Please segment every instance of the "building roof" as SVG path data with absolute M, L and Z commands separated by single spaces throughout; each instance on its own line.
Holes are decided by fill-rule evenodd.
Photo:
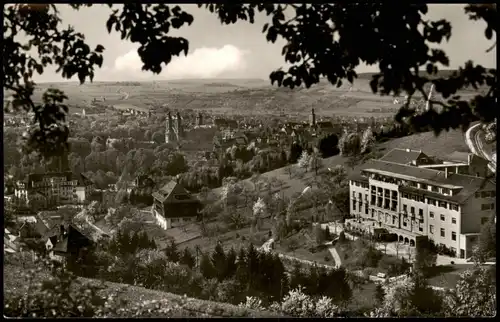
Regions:
M 469 153 L 465 152 L 462 152 L 456 151 L 446 156 L 446 159 L 452 161 L 456 161 L 466 163 L 468 163 Z
M 39 182 L 46 178 L 50 178 L 63 177 L 68 181 L 77 180 L 79 185 L 91 185 L 92 181 L 83 174 L 82 173 L 78 174 L 74 174 L 69 171 L 64 172 L 49 172 L 41 174 L 29 174 L 24 182 L 27 184 L 27 187 L 33 187 L 34 182 Z
M 423 156 L 428 157 L 421 151 L 414 150 L 408 149 L 403 149 L 395 148 L 390 151 L 380 158 L 380 160 L 396 163 L 401 164 L 409 164 Z
M 195 200 L 183 186 L 176 182 L 172 180 L 166 184 L 158 191 L 153 193 L 152 195 L 154 198 L 162 203 L 167 202 L 191 202 Z M 187 198 L 179 199 L 174 198 L 176 195 L 183 195 Z
M 67 234 L 54 246 L 53 250 L 56 251 L 65 253 L 72 249 L 70 248 L 76 249 L 90 245 L 93 241 L 83 234 L 75 227 L 73 225 L 69 225 L 67 229 Z M 54 236 L 48 237 L 52 241 Z
M 452 189 L 455 187 L 462 187 L 462 190 L 454 196 L 447 196 L 458 203 L 463 202 L 476 191 L 484 187 L 485 184 L 492 183 L 491 181 L 485 178 L 459 174 L 451 174 L 446 177 L 445 172 L 437 170 L 422 168 L 380 160 L 376 160 L 372 159 L 366 163 L 361 168 L 361 170 L 376 172 L 384 174 L 386 173 L 392 176 L 424 183 L 438 185 Z M 426 195 L 432 195 L 433 193 L 429 191 L 413 188 Z M 438 194 L 444 198 L 447 198 L 446 196 Z
M 317 122 L 316 125 L 318 128 L 323 129 L 333 129 L 333 125 L 332 122 L 328 121 L 320 121 L 322 122 Z
M 130 109 L 142 112 L 148 112 L 149 110 L 148 108 L 136 106 L 131 104 L 117 104 L 112 106 L 114 107 L 112 108 L 119 110 L 125 111 Z

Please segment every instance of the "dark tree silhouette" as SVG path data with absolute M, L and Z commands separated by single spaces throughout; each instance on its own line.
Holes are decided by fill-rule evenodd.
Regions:
M 396 116 L 397 121 L 409 123 L 418 131 L 433 129 L 436 133 L 453 128 L 467 128 L 475 119 L 486 123 L 496 117 L 495 100 L 497 96 L 496 69 L 488 69 L 469 61 L 457 71 L 447 74 L 439 73 L 437 65 L 450 66 L 446 52 L 435 46 L 452 36 L 452 25 L 444 19 L 432 21 L 425 17 L 429 7 L 425 4 L 401 3 L 271 4 L 199 4 L 218 16 L 221 22 L 228 25 L 243 20 L 253 24 L 256 12 L 271 17 L 271 23 L 264 24 L 262 31 L 269 42 L 275 42 L 280 37 L 286 40 L 282 53 L 286 62 L 292 66 L 286 71 L 279 69 L 270 74 L 271 82 L 285 87 L 312 86 L 324 78 L 339 88 L 345 80 L 353 83 L 357 77 L 355 68 L 361 64 L 378 65 L 379 72 L 372 76 L 371 87 L 373 92 L 383 95 L 398 95 L 405 91 L 409 97 Z M 69 27 L 64 30 L 55 4 L 11 4 L 3 7 L 3 58 L 4 88 L 13 92 L 12 108 L 32 111 L 38 127 L 33 127 L 25 137 L 27 150 L 34 150 L 44 157 L 59 155 L 67 150 L 68 126 L 65 119 L 68 109 L 64 102 L 67 98 L 61 90 L 49 89 L 44 93 L 42 104 L 35 104 L 32 99 L 34 90 L 33 73 L 43 74 L 45 68 L 55 65 L 63 78 L 71 79 L 76 75 L 81 83 L 93 79 L 95 68 L 102 67 L 104 46 L 98 45 L 92 50 L 82 34 Z M 118 8 L 112 4 L 106 4 L 111 14 L 106 24 L 108 32 L 118 32 L 123 39 L 139 45 L 138 51 L 144 70 L 158 74 L 175 56 L 188 55 L 189 45 L 187 38 L 168 36 L 169 31 L 191 24 L 195 18 L 177 5 L 159 4 L 137 4 L 131 3 Z M 485 37 L 491 41 L 496 34 L 496 4 L 469 4 L 464 7 L 464 13 L 472 20 L 486 21 Z M 435 90 L 444 100 L 430 99 L 429 109 L 422 111 L 411 105 L 412 97 L 416 95 L 426 98 L 431 84 L 435 85 Z M 457 95 L 459 89 L 484 87 L 485 91 L 468 100 Z M 70 4 L 75 9 L 98 4 Z M 25 34 L 28 41 L 21 43 L 18 35 Z

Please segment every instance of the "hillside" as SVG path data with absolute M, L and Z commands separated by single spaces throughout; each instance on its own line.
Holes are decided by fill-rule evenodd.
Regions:
M 395 148 L 420 150 L 429 155 L 443 158 L 455 151 L 468 152 L 469 151 L 464 139 L 464 134 L 460 129 L 447 132 L 443 132 L 437 137 L 431 132 L 420 133 L 405 137 L 395 139 L 385 142 L 376 144 L 374 150 L 385 153 Z M 273 192 L 280 191 L 284 196 L 289 197 L 297 193 L 301 193 L 305 188 L 313 182 L 314 174 L 310 171 L 305 173 L 303 169 L 298 169 L 294 165 L 295 170 L 299 175 L 293 174 L 291 178 L 286 168 L 281 168 L 261 174 L 261 176 L 276 184 L 273 188 Z M 323 168 L 333 167 L 337 165 L 346 165 L 348 158 L 339 155 L 323 159 Z M 254 187 L 250 179 L 243 180 L 247 186 Z M 213 190 L 215 196 L 219 196 L 222 188 L 218 188 Z M 346 167 L 348 173 L 357 171 L 357 167 L 354 168 Z
M 107 296 L 117 292 L 121 292 L 117 299 L 126 299 L 130 308 L 135 303 L 154 300 L 158 301 L 171 310 L 167 316 L 157 316 L 160 317 L 206 317 L 210 318 L 225 317 L 276 317 L 275 313 L 264 311 L 246 310 L 230 304 L 224 303 L 214 302 L 191 298 L 187 298 L 180 295 L 147 289 L 140 287 L 124 284 L 105 282 L 106 288 L 101 291 L 101 296 Z M 23 268 L 19 266 L 10 264 L 4 265 L 4 296 L 9 292 L 14 292 L 14 294 L 22 294 L 26 285 L 26 281 L 18 278 L 23 274 Z M 84 278 L 78 278 L 78 281 L 95 285 L 99 285 L 102 281 Z M 48 277 L 48 274 L 44 272 L 37 272 L 34 280 L 39 281 Z
M 360 74 L 352 85 L 346 82 L 338 89 L 324 80 L 308 89 L 302 87 L 292 90 L 271 85 L 269 80 L 253 79 L 182 80 L 146 82 L 98 82 L 81 85 L 73 82 L 57 83 L 43 83 L 38 85 L 35 94 L 35 100 L 41 100 L 41 95 L 47 88 L 56 87 L 66 92 L 69 98 L 69 105 L 74 108 L 89 106 L 93 98 L 100 100 L 105 99 L 102 105 L 111 105 L 127 103 L 143 107 L 203 110 L 218 114 L 274 114 L 301 115 L 310 113 L 312 107 L 319 116 L 348 116 L 383 117 L 392 116 L 397 110 L 399 106 L 393 104 L 393 96 L 381 96 L 373 94 L 369 85 L 372 74 Z M 463 91 L 461 95 L 472 96 L 475 92 Z

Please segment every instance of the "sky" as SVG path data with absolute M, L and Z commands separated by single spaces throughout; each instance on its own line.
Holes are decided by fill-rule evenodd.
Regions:
M 262 31 L 262 25 L 270 19 L 264 15 L 257 13 L 254 25 L 244 21 L 229 26 L 221 24 L 216 15 L 203 8 L 199 8 L 193 4 L 181 4 L 182 8 L 193 15 L 194 21 L 191 26 L 185 26 L 168 34 L 175 36 L 181 36 L 189 40 L 189 52 L 187 56 L 175 57 L 160 75 L 154 75 L 150 72 L 141 71 L 142 64 L 137 54 L 137 45 L 125 40 L 121 40 L 119 34 L 113 31 L 109 35 L 105 26 L 112 9 L 98 5 L 77 11 L 62 3 L 59 7 L 63 26 L 71 25 L 78 31 L 84 33 L 88 44 L 92 46 L 101 44 L 105 47 L 103 68 L 96 71 L 94 81 L 136 81 L 182 79 L 210 79 L 253 78 L 268 79 L 270 72 L 278 68 L 286 65 L 281 53 L 284 42 L 279 40 L 274 44 L 268 42 Z M 470 59 L 477 63 L 487 67 L 496 67 L 496 49 L 488 53 L 484 52 L 493 44 L 484 37 L 485 22 L 470 21 L 464 13 L 462 4 L 429 5 L 428 19 L 446 19 L 452 23 L 452 38 L 441 46 L 450 58 L 450 68 L 456 68 Z M 61 76 L 55 73 L 55 69 L 47 68 L 43 75 L 37 75 L 35 82 L 59 82 L 64 81 Z M 376 66 L 359 66 L 357 73 L 376 71 Z

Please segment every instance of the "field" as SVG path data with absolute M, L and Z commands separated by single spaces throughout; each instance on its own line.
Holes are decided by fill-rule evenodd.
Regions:
M 312 107 L 318 116 L 328 116 L 385 117 L 392 116 L 397 111 L 398 105 L 393 105 L 393 96 L 381 96 L 373 94 L 369 85 L 371 74 L 361 74 L 352 86 L 347 82 L 338 88 L 324 81 L 308 89 L 304 88 L 297 88 L 292 90 L 271 85 L 269 80 L 255 79 L 197 80 L 143 82 L 103 82 L 89 83 L 82 85 L 73 82 L 57 83 L 45 83 L 39 84 L 35 92 L 35 100 L 41 100 L 41 95 L 47 88 L 55 87 L 64 91 L 69 98 L 68 102 L 73 112 L 81 112 L 82 107 L 90 106 L 92 100 L 97 99 L 100 105 L 108 105 L 129 104 L 144 108 L 159 108 L 203 110 L 215 114 L 268 115 L 302 115 L 310 113 Z M 475 92 L 463 91 L 460 95 L 471 96 Z M 10 93 L 5 93 L 6 98 Z

